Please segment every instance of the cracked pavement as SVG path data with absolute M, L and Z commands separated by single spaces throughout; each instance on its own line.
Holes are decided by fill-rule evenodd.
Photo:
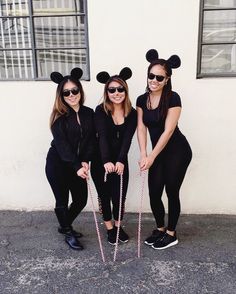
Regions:
M 166 250 L 155 250 L 143 244 L 143 240 L 148 236 L 154 227 L 154 221 L 151 214 L 143 214 L 142 218 L 141 251 L 141 258 L 137 259 L 137 229 L 138 215 L 129 213 L 125 215 L 124 225 L 131 238 L 127 244 L 121 244 L 118 248 L 117 261 L 113 263 L 114 246 L 107 244 L 105 230 L 100 216 L 98 215 L 106 262 L 102 262 L 92 213 L 84 212 L 77 218 L 74 227 L 83 233 L 84 237 L 80 239 L 86 249 L 78 252 L 69 248 L 62 235 L 57 232 L 57 221 L 52 211 L 35 211 L 31 212 L 19 211 L 0 211 L 0 293 L 6 294 L 23 293 L 58 293 L 62 294 L 125 293 L 219 293 L 230 294 L 235 293 L 236 278 L 236 216 L 231 215 L 181 215 L 177 229 L 179 244 Z

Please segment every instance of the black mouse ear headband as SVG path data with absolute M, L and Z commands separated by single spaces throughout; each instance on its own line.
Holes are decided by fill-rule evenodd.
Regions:
M 176 68 L 180 67 L 181 63 L 181 61 L 178 55 L 173 55 L 167 60 L 166 61 L 169 65 L 172 68 Z M 158 52 L 154 49 L 150 49 L 146 54 L 146 58 L 148 62 L 152 63 L 158 60 L 159 58 Z
M 80 68 L 77 67 L 72 69 L 70 75 L 69 75 L 62 77 L 64 76 L 60 73 L 58 72 L 52 72 L 50 75 L 50 79 L 57 84 L 60 84 L 63 80 L 64 78 L 68 78 L 72 77 L 73 79 L 78 80 L 82 77 L 83 73 L 83 70 Z
M 132 72 L 130 68 L 126 67 L 122 69 L 118 75 L 110 76 L 108 72 L 104 71 L 101 72 L 97 74 L 96 79 L 97 77 L 97 81 L 103 84 L 106 84 L 110 78 L 114 77 L 118 77 L 123 80 L 125 81 L 129 79 L 130 77 L 131 79 L 132 73 Z

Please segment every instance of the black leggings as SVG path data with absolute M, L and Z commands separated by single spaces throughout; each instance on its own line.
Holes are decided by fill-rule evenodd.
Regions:
M 104 221 L 108 221 L 112 220 L 112 214 L 114 219 L 114 220 L 118 221 L 119 211 L 120 189 L 120 176 L 115 173 L 108 174 L 106 183 L 104 179 L 105 170 L 103 166 L 101 161 L 95 159 L 91 165 L 91 173 L 98 195 L 101 206 L 102 213 Z M 123 218 L 125 206 L 125 202 L 128 184 L 129 176 L 128 162 L 126 161 L 123 176 L 123 187 L 122 200 L 121 217 L 121 221 Z M 111 201 L 113 206 L 111 209 Z
M 46 166 L 46 176 L 54 194 L 56 200 L 55 207 L 56 208 L 68 209 L 69 196 L 69 192 L 71 192 L 72 202 L 69 208 L 68 213 L 68 222 L 70 225 L 73 221 L 87 204 L 87 196 L 88 194 L 87 189 L 87 185 L 86 181 L 78 176 L 75 171 L 66 164 L 60 160 L 59 156 L 54 151 L 50 149 L 47 157 Z
M 164 222 L 165 210 L 162 200 L 162 195 L 164 187 L 168 198 L 168 224 L 167 229 L 171 231 L 175 231 L 179 216 L 181 207 L 180 206 L 179 191 L 185 175 L 188 166 L 191 160 L 192 156 L 192 152 L 190 147 L 187 141 L 183 142 L 180 144 L 176 143 L 173 147 L 175 148 L 168 148 L 158 157 L 156 159 L 153 164 L 149 170 L 148 179 L 149 192 L 151 209 L 155 218 L 156 222 L 158 228 L 165 226 Z

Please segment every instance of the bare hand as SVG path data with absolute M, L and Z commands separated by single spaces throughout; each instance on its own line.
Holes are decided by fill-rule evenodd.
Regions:
M 141 158 L 139 162 L 140 170 L 141 171 L 143 171 L 149 169 L 152 165 L 155 159 L 152 155 L 148 155 L 148 156 Z
M 77 172 L 77 175 L 82 178 L 84 179 L 88 179 L 89 177 L 88 176 L 88 172 L 85 167 L 81 167 Z
M 119 175 L 123 175 L 124 168 L 124 164 L 120 162 L 116 162 L 115 167 L 115 172 Z
M 82 167 L 84 167 L 88 172 L 89 170 L 89 164 L 86 162 L 82 162 L 81 165 L 82 163 Z
M 111 173 L 115 171 L 115 167 L 113 163 L 112 162 L 108 162 L 104 164 L 104 168 L 106 173 Z

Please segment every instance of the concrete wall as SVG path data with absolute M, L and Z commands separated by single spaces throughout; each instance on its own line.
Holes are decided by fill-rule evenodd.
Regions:
M 178 54 L 182 60 L 182 66 L 173 73 L 173 87 L 180 95 L 182 99 L 183 109 L 179 124 L 180 128 L 189 140 L 193 150 L 193 158 L 181 190 L 182 213 L 221 213 L 236 214 L 235 194 L 236 190 L 236 154 L 235 150 L 236 138 L 233 128 L 236 124 L 236 101 L 235 97 L 236 85 L 235 78 L 226 78 L 196 79 L 196 71 L 198 36 L 199 0 L 167 0 L 163 1 L 153 0 L 144 1 L 124 0 L 106 0 L 96 1 L 88 0 L 88 13 L 91 77 L 91 82 L 83 82 L 87 98 L 86 104 L 94 108 L 101 98 L 103 87 L 95 81 L 96 73 L 104 69 L 112 73 L 117 73 L 125 66 L 130 66 L 133 71 L 133 77 L 129 82 L 131 99 L 134 105 L 137 96 L 143 92 L 145 87 L 146 71 L 148 64 L 145 60 L 145 54 L 148 49 L 155 48 L 159 51 L 160 56 L 166 58 L 173 54 Z M 45 159 L 51 139 L 51 135 L 48 126 L 48 121 L 54 99 L 56 85 L 51 82 L 0 82 L 1 103 L 0 112 L 0 133 L 1 137 L 0 152 L 0 209 L 24 209 L 28 210 L 45 209 L 52 209 L 54 205 L 54 199 L 44 173 Z M 137 211 L 139 203 L 141 179 L 138 175 L 138 167 L 137 163 L 139 156 L 137 140 L 135 135 L 130 154 L 130 183 L 127 199 L 127 211 Z M 144 204 L 144 211 L 150 211 L 148 195 L 146 186 Z M 91 210 L 90 201 L 86 209 Z

